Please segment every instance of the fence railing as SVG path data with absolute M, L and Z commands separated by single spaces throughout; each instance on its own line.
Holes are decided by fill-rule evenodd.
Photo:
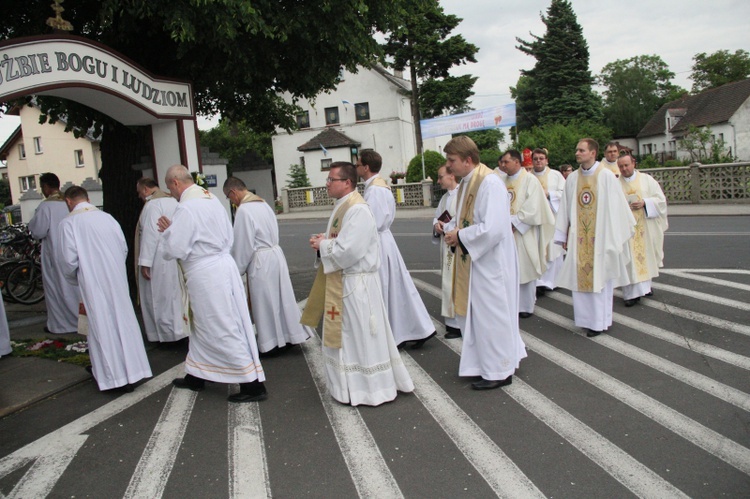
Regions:
M 750 162 L 737 163 L 715 164 L 704 165 L 696 163 L 683 167 L 654 168 L 642 170 L 655 178 L 661 185 L 668 202 L 676 204 L 719 203 L 750 203 Z M 421 182 L 393 185 L 391 189 L 398 208 L 416 208 L 436 206 L 444 191 L 430 180 L 425 180 Z M 285 213 L 303 211 L 312 211 L 333 205 L 333 199 L 329 198 L 325 187 L 310 187 L 306 188 L 282 189 L 282 200 Z M 365 186 L 359 183 L 358 189 L 362 194 Z
M 284 212 L 314 211 L 334 205 L 334 200 L 327 195 L 327 189 L 323 187 L 308 187 L 304 188 L 282 189 L 282 200 Z M 420 182 L 391 185 L 391 191 L 398 208 L 420 208 L 432 206 L 432 191 L 433 185 L 431 180 L 424 180 Z M 364 184 L 360 183 L 357 187 L 361 195 L 364 190 Z

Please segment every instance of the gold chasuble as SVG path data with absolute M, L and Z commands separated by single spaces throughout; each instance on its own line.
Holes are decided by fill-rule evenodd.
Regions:
M 248 194 L 245 195 L 240 202 L 240 204 L 243 204 L 251 202 L 264 202 L 264 200 L 255 194 L 251 192 L 248 191 Z
M 455 313 L 466 317 L 468 306 L 469 282 L 471 264 L 471 256 L 464 252 L 459 243 L 455 249 L 453 283 L 453 300 Z M 485 165 L 480 163 L 474 170 L 467 187 L 462 179 L 457 196 L 459 201 L 463 200 L 458 213 L 460 217 L 456 225 L 459 230 L 473 225 L 474 205 L 479 187 L 486 176 L 494 173 Z
M 594 263 L 595 241 L 597 213 L 597 191 L 598 177 L 603 168 L 597 168 L 593 175 L 585 176 L 581 172 L 578 177 L 577 186 L 577 269 L 578 292 L 593 292 Z
M 329 348 L 341 348 L 343 312 L 343 284 L 342 280 L 343 270 L 338 270 L 325 275 L 322 264 L 320 265 L 300 321 L 302 324 L 313 328 L 317 327 L 320 318 L 324 313 L 323 344 Z M 342 228 L 344 217 L 348 209 L 354 205 L 367 203 L 355 189 L 336 211 L 332 220 L 327 239 L 335 239 Z
M 619 168 L 616 163 L 610 163 L 604 159 L 599 163 L 606 168 L 614 174 L 616 178 L 620 178 L 620 172 Z
M 647 223 L 644 209 L 631 211 L 636 221 L 635 234 L 630 240 L 632 259 L 635 272 L 639 282 L 647 281 L 651 277 L 649 273 L 647 265 L 646 246 L 646 239 Z M 636 175 L 632 181 L 628 182 L 623 178 L 620 179 L 623 189 L 625 195 L 629 204 L 643 199 L 641 195 L 642 192 L 640 183 L 641 175 Z
M 386 189 L 391 190 L 391 188 L 388 184 L 383 178 L 379 177 L 375 177 L 373 181 L 371 182 L 370 186 L 374 186 L 388 188 Z
M 509 194 L 510 206 L 510 213 L 512 216 L 517 214 L 519 206 L 518 195 L 517 197 L 516 189 L 522 184 L 524 177 L 529 174 L 526 170 L 522 168 L 519 172 L 519 174 L 514 178 L 512 180 L 510 176 L 506 176 L 504 180 L 505 180 L 506 187 Z

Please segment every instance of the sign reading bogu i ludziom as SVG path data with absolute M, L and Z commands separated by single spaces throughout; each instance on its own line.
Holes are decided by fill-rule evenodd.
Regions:
M 10 40 L 0 45 L 0 98 L 16 97 L 31 94 L 50 89 L 77 86 L 90 88 L 118 96 L 144 109 L 156 117 L 187 118 L 194 117 L 192 90 L 188 83 L 154 77 L 116 53 L 82 38 L 72 37 L 41 37 L 32 39 Z

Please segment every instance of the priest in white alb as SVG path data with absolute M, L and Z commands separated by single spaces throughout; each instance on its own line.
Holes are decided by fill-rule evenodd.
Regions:
M 559 209 L 565 185 L 565 179 L 559 171 L 548 168 L 548 150 L 537 147 L 532 153 L 533 168 L 532 172 L 541 184 L 551 209 L 555 217 Z M 537 297 L 545 294 L 546 290 L 554 290 L 556 278 L 563 263 L 564 252 L 560 244 L 556 244 L 552 238 L 547 246 L 547 269 L 537 281 Z
M 533 314 L 536 298 L 536 280 L 545 272 L 547 263 L 547 249 L 554 235 L 554 217 L 546 199 L 543 188 L 535 176 L 522 167 L 522 156 L 518 150 L 509 150 L 501 156 L 499 168 L 506 174 L 502 178 L 508 191 L 511 219 L 520 272 L 519 281 L 519 318 L 528 318 Z
M 192 326 L 187 357 L 185 363 L 186 376 L 172 381 L 177 388 L 199 391 L 204 389 L 206 380 L 222 383 L 239 384 L 240 392 L 229 396 L 228 401 L 237 403 L 261 401 L 267 398 L 264 372 L 260 362 L 253 325 L 250 318 L 245 290 L 237 267 L 230 254 L 233 241 L 233 232 L 227 211 L 218 199 L 207 190 L 196 185 L 189 171 L 183 165 L 174 165 L 168 169 L 165 180 L 170 192 L 180 202 L 172 218 L 161 217 L 157 223 L 164 234 L 164 258 L 179 260 L 186 279 L 192 316 Z
M 347 162 L 334 162 L 331 166 L 326 184 L 329 196 L 336 200 L 325 233 L 310 237 L 310 247 L 318 252 L 318 272 L 303 313 L 302 322 L 311 327 L 316 326 L 323 316 L 323 355 L 329 391 L 335 400 L 347 404 L 376 406 L 395 399 L 398 391 L 411 393 L 414 387 L 391 334 L 388 317 L 381 293 L 378 270 L 380 256 L 377 226 L 369 206 L 356 189 L 358 177 L 355 166 Z
M 59 334 L 66 333 L 75 333 L 78 328 L 78 317 L 80 297 L 78 286 L 69 283 L 64 277 L 60 266 L 56 260 L 57 256 L 56 245 L 59 237 L 58 233 L 61 221 L 68 216 L 69 211 L 60 191 L 60 180 L 54 173 L 43 173 L 39 179 L 41 189 L 45 199 L 38 207 L 28 226 L 29 230 L 34 238 L 41 241 L 41 254 L 42 274 L 47 312 L 47 324 L 44 332 Z
M 87 339 L 91 361 L 91 370 L 100 390 L 116 390 L 132 393 L 134 383 L 152 375 L 143 342 L 142 334 L 131 302 L 126 271 L 127 246 L 121 227 L 113 217 L 89 203 L 87 191 L 83 187 L 73 186 L 66 190 L 64 197 L 70 213 L 61 223 L 59 229 L 58 262 L 66 279 L 73 285 L 78 285 L 88 319 L 89 331 Z
M 427 340 L 435 336 L 436 332 L 432 321 L 407 269 L 390 228 L 395 218 L 396 206 L 390 187 L 379 175 L 382 164 L 382 159 L 379 153 L 371 149 L 363 149 L 357 161 L 357 172 L 365 181 L 364 199 L 370 207 L 377 225 L 380 242 L 381 259 L 379 271 L 383 295 L 392 331 L 397 345 L 402 346 L 408 342 L 412 342 L 411 348 L 421 348 Z
M 441 275 L 441 314 L 444 318 L 444 322 L 446 330 L 444 337 L 448 339 L 453 339 L 461 337 L 460 327 L 453 308 L 452 292 L 454 252 L 444 243 L 444 226 L 456 215 L 457 203 L 458 184 L 455 176 L 447 166 L 443 165 L 437 170 L 437 183 L 446 191 L 440 200 L 433 219 L 433 242 L 438 243 L 440 247 Z
M 277 219 L 272 209 L 263 199 L 248 190 L 244 182 L 237 177 L 228 177 L 223 186 L 224 195 L 237 207 L 233 229 L 235 238 L 230 252 L 241 274 L 246 275 L 253 319 L 257 334 L 258 348 L 261 354 L 277 354 L 294 345 L 302 343 L 311 337 L 313 330 L 300 324 L 301 315 L 294 293 L 284 252 L 279 245 L 279 232 Z
M 587 337 L 595 337 L 612 325 L 613 289 L 627 283 L 627 265 L 630 259 L 629 240 L 634 233 L 635 221 L 619 183 L 612 173 L 597 162 L 598 143 L 594 139 L 586 138 L 578 142 L 575 155 L 580 167 L 568 177 L 556 224 L 555 241 L 568 251 L 556 285 L 572 290 L 575 325 L 587 329 Z
M 479 161 L 479 151 L 475 143 L 467 136 L 456 136 L 443 147 L 451 171 L 462 178 L 458 193 L 457 214 L 445 228 L 445 242 L 455 250 L 453 293 L 454 309 L 460 325 L 463 342 L 458 376 L 481 377 L 480 381 L 472 382 L 472 388 L 478 390 L 494 389 L 512 384 L 512 376 L 527 353 L 519 331 L 518 316 L 519 267 L 511 226 L 510 208 L 507 190 L 500 177 Z
M 631 260 L 627 267 L 629 284 L 621 286 L 625 307 L 633 307 L 642 297 L 651 293 L 651 280 L 659 275 L 659 270 L 663 265 L 663 254 L 664 233 L 668 227 L 666 198 L 658 182 L 649 175 L 636 169 L 636 159 L 629 152 L 618 159 L 618 165 L 621 173 L 620 183 L 636 221 L 635 235 L 630 239 Z
M 163 236 L 158 227 L 158 220 L 162 215 L 171 218 L 178 204 L 177 200 L 162 191 L 153 179 L 144 176 L 137 180 L 137 191 L 139 196 L 145 203 L 138 221 L 134 246 L 136 250 L 135 260 L 138 269 L 139 295 L 144 327 L 148 340 L 154 342 L 175 342 L 188 336 L 190 329 L 186 284 L 176 260 L 165 260 L 163 246 Z

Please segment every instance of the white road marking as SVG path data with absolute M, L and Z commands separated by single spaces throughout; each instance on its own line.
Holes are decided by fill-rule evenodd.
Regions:
M 666 236 L 705 236 L 709 237 L 722 236 L 750 236 L 750 232 L 679 232 L 667 231 L 663 234 Z
M 687 497 L 678 489 L 621 449 L 516 376 L 512 385 L 503 389 L 507 394 L 528 411 L 544 423 L 605 471 L 639 497 Z M 440 333 L 440 340 L 460 356 L 463 341 L 445 340 Z M 444 327 L 433 319 L 437 330 L 444 333 Z M 510 494 L 515 498 L 527 495 Z
M 724 279 L 719 279 L 707 276 L 697 275 L 684 270 L 668 269 L 660 269 L 660 272 L 665 274 L 693 280 L 722 286 L 744 291 L 750 291 L 750 285 L 739 283 Z
M 82 445 L 86 438 L 83 434 L 90 429 L 138 403 L 159 390 L 169 385 L 173 379 L 184 372 L 183 364 L 179 364 L 138 387 L 134 392 L 121 395 L 115 400 L 32 442 L 12 453 L 0 459 L 0 479 L 24 466 L 30 461 L 48 457 L 54 465 L 57 474 L 53 477 L 48 474 L 31 473 L 27 472 L 17 485 L 18 488 L 29 488 L 26 490 L 43 487 L 51 489 L 62 474 L 70 461 L 67 456 L 71 448 L 77 449 Z M 31 494 L 26 497 L 40 497 L 47 494 Z
M 228 402 L 228 444 L 229 498 L 268 498 L 272 497 L 263 437 L 261 416 L 259 403 L 234 403 Z M 230 385 L 229 392 L 237 392 L 238 385 Z
M 415 394 L 435 420 L 456 445 L 459 450 L 481 475 L 496 494 L 500 497 L 546 497 L 481 428 L 462 410 L 458 406 L 421 367 L 412 357 L 403 352 L 401 356 L 415 385 Z M 435 328 L 441 328 L 438 323 Z
M 181 444 L 198 394 L 193 391 L 173 388 L 166 402 L 159 419 L 156 424 L 124 494 L 124 498 L 158 497 L 162 496 L 173 467 L 179 449 Z
M 526 333 L 522 333 L 524 341 L 529 348 L 601 390 L 607 395 L 615 398 L 690 442 L 722 460 L 746 474 L 750 474 L 750 449 L 743 446 L 676 411 L 596 368 Z
M 750 304 L 743 302 L 727 298 L 683 288 L 654 281 L 652 284 L 653 289 L 661 290 L 671 292 L 676 294 L 701 300 L 718 305 L 729 307 L 745 311 L 750 311 Z
M 334 400 L 328 392 L 324 362 L 320 338 L 316 334 L 301 346 L 324 408 L 360 498 L 403 498 L 402 493 L 387 465 L 378 446 L 364 421 L 356 408 L 340 404 Z
M 654 325 L 642 322 L 617 312 L 612 312 L 614 321 L 637 331 L 711 358 L 717 359 L 740 368 L 750 370 L 750 358 L 712 345 L 677 334 Z M 707 316 L 669 305 L 665 305 L 657 301 L 641 298 L 641 304 L 649 306 L 665 312 L 701 322 L 721 328 L 735 327 L 739 333 L 744 334 L 750 334 L 750 328 L 739 324 Z M 548 292 L 546 296 L 572 306 L 572 297 L 558 292 Z M 748 329 L 747 333 L 743 332 L 743 329 Z
M 687 385 L 697 389 L 746 411 L 750 411 L 750 395 L 706 376 L 681 366 L 642 349 L 608 335 L 604 334 L 596 337 L 592 340 L 631 359 L 641 363 L 678 380 Z M 572 332 L 576 334 L 581 334 L 582 329 L 574 325 L 574 321 L 540 307 L 536 305 L 535 312 L 537 316 Z

